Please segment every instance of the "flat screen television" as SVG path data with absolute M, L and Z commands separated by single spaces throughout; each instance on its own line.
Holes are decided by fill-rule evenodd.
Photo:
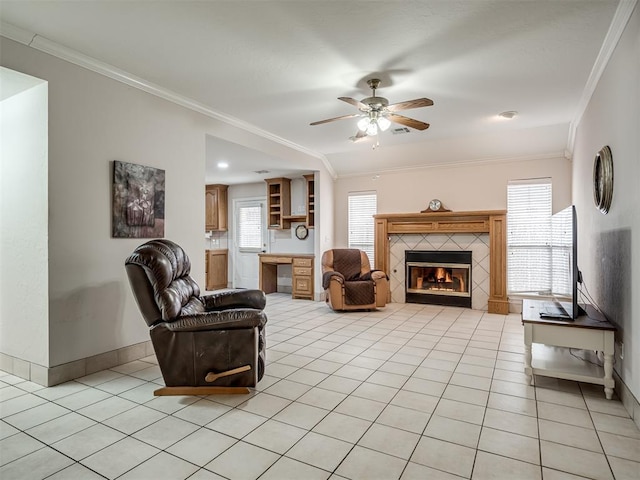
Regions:
M 552 283 L 551 288 L 554 301 L 543 306 L 540 311 L 540 317 L 574 320 L 585 311 L 578 305 L 578 284 L 582 281 L 580 272 L 577 265 L 577 218 L 575 206 L 572 205 L 558 212 L 552 216 L 551 240 L 551 257 Z

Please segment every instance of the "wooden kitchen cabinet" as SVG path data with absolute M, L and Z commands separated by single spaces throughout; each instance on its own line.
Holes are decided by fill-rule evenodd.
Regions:
M 206 231 L 227 231 L 227 223 L 228 210 L 227 193 L 228 185 L 213 184 L 211 185 L 206 185 L 205 194 L 205 213 L 206 211 L 205 228 Z
M 268 229 L 277 229 L 275 230 L 289 229 L 291 224 L 290 216 L 291 208 L 291 201 L 290 197 L 291 187 L 291 179 L 282 177 L 278 178 L 265 179 L 267 186 Z
M 217 249 L 215 250 L 206 250 L 205 255 L 206 288 L 208 291 L 225 288 L 227 287 L 228 279 L 228 249 Z

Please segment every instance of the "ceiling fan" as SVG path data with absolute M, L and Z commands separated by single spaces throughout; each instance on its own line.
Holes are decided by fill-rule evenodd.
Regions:
M 434 102 L 426 97 L 397 103 L 390 105 L 387 98 L 376 96 L 376 90 L 379 86 L 381 80 L 373 78 L 366 81 L 373 92 L 371 96 L 359 101 L 349 97 L 339 97 L 338 99 L 357 107 L 361 112 L 345 115 L 311 123 L 312 126 L 339 120 L 361 117 L 357 124 L 358 132 L 351 138 L 354 142 L 369 136 L 376 136 L 378 132 L 387 130 L 392 122 L 422 131 L 428 128 L 430 124 L 397 114 L 396 111 L 432 106 Z

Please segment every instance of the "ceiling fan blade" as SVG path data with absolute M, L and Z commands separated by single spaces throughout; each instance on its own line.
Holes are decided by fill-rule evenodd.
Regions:
M 323 120 L 310 123 L 310 125 L 317 125 L 326 123 L 338 120 L 353 118 L 361 116 L 361 114 L 355 113 L 357 114 L 353 114 L 345 115 L 341 116 Z
M 406 101 L 393 104 L 386 107 L 388 111 L 392 112 L 402 110 L 432 106 L 434 102 L 430 99 L 426 98 L 419 98 L 412 100 Z
M 361 110 L 366 111 L 370 110 L 370 107 L 361 102 L 350 97 L 339 97 L 338 99 L 350 104 L 356 107 Z
M 396 114 L 390 114 L 385 117 L 391 121 L 405 126 L 419 130 L 425 130 L 431 126 L 427 123 L 417 120 Z

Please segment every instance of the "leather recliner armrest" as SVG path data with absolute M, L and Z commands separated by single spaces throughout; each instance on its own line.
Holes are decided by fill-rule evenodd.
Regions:
M 236 290 L 225 291 L 208 295 L 201 296 L 201 299 L 207 312 L 218 311 L 239 308 L 250 308 L 263 310 L 266 304 L 266 296 L 263 291 L 255 289 L 240 289 Z
M 380 270 L 372 270 L 370 274 L 372 280 L 376 281 L 381 279 L 385 279 L 388 280 L 388 277 L 385 272 L 384 272 Z
M 323 284 L 323 289 L 328 289 L 331 281 L 334 280 L 342 284 L 346 281 L 344 275 L 339 272 L 335 271 L 328 271 L 323 274 L 322 282 Z
M 186 315 L 178 318 L 172 322 L 162 322 L 153 327 L 159 326 L 163 326 L 168 330 L 176 332 L 186 331 L 226 330 L 230 329 L 251 328 L 256 327 L 263 328 L 267 321 L 266 316 L 263 311 L 256 309 L 242 308 L 222 311 L 215 311 L 202 314 Z

